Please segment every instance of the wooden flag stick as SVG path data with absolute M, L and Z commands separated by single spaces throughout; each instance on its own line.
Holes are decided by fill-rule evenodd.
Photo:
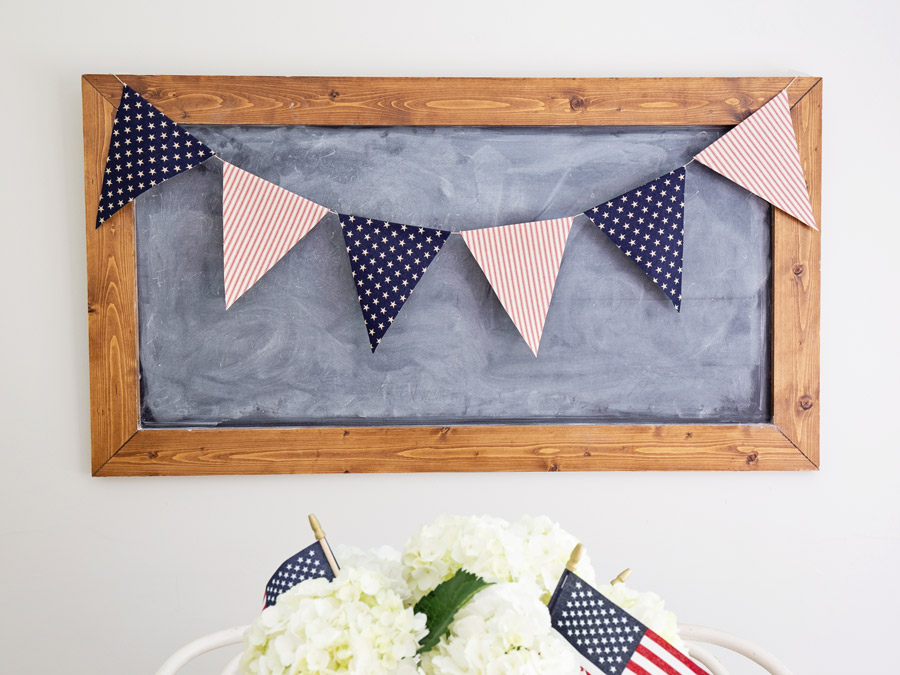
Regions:
M 327 542 L 324 530 L 314 514 L 308 514 L 309 522 L 317 542 L 321 545 L 323 552 L 334 575 L 337 576 L 339 571 L 339 567 Z
M 567 570 L 574 573 L 578 564 L 583 556 L 584 548 L 582 544 L 578 543 L 573 550 L 569 560 L 566 565 Z
M 624 569 L 619 575 L 610 582 L 610 585 L 615 585 L 619 583 L 624 583 L 631 574 L 631 569 L 629 568 Z

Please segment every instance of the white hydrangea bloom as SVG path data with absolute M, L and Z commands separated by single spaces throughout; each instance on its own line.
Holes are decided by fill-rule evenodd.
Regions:
M 351 546 L 343 545 L 338 545 L 333 548 L 334 556 L 341 566 L 362 568 L 377 572 L 383 576 L 389 588 L 399 595 L 406 605 L 411 604 L 411 592 L 403 574 L 404 570 L 400 558 L 400 552 L 391 546 L 382 546 L 378 548 L 366 550 Z
M 305 581 L 280 595 L 275 605 L 265 609 L 245 634 L 245 648 L 241 659 L 240 672 L 244 675 L 336 675 L 344 673 L 355 675 L 414 675 L 417 671 L 417 650 L 419 640 L 427 633 L 424 615 L 414 613 L 394 589 L 395 582 L 376 571 L 359 567 L 345 566 L 332 583 L 322 578 Z
M 500 583 L 480 591 L 456 615 L 447 633 L 441 639 L 437 646 L 422 656 L 422 669 L 430 675 L 577 675 L 579 669 L 574 650 L 552 628 L 546 607 L 534 596 L 533 588 L 515 583 Z
M 452 576 L 460 569 L 465 569 L 492 583 L 514 581 L 531 588 L 536 597 L 548 602 L 577 540 L 547 517 L 524 517 L 514 525 L 500 518 L 485 516 L 441 516 L 432 523 L 424 526 L 407 543 L 402 553 L 403 573 L 415 601 Z M 596 579 L 589 559 L 586 554 L 579 566 L 579 575 L 591 584 Z
M 552 594 L 556 587 L 574 548 L 578 542 L 577 538 L 564 530 L 547 516 L 525 516 L 511 526 L 513 533 L 522 541 L 523 557 L 526 562 L 526 570 L 520 570 L 520 578 L 514 579 L 536 584 L 541 594 L 541 601 L 548 604 Z M 578 565 L 578 575 L 591 585 L 595 585 L 595 573 L 586 551 Z
M 665 609 L 665 603 L 660 596 L 652 592 L 642 592 L 631 589 L 623 583 L 618 583 L 614 585 L 601 585 L 596 589 L 613 602 L 636 618 L 649 628 L 679 649 L 685 652 L 686 648 L 679 635 L 676 615 L 672 612 Z

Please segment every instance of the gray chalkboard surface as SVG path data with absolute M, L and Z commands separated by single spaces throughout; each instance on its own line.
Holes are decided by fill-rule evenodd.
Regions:
M 682 313 L 676 313 L 664 295 L 585 218 L 577 219 L 570 236 L 537 358 L 533 356 L 500 305 L 460 237 L 452 235 L 377 350 L 371 354 L 336 216 L 328 216 L 226 313 L 223 293 L 220 164 L 213 160 L 141 196 L 136 209 L 142 424 L 147 427 L 264 425 L 321 426 L 494 423 L 750 423 L 770 421 L 770 208 L 766 203 L 694 162 L 687 171 Z M 725 131 L 721 128 L 551 128 L 191 126 L 189 130 L 232 163 L 335 210 L 396 222 L 458 230 L 572 215 L 684 164 Z

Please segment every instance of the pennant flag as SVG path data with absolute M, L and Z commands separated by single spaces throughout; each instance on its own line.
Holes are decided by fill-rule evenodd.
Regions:
M 223 233 L 225 298 L 227 309 L 268 271 L 325 216 L 328 209 L 237 167 L 223 160 Z
M 215 154 L 212 150 L 145 100 L 134 90 L 124 84 L 121 99 L 114 121 L 103 178 L 103 185 L 98 206 L 97 227 L 136 197 L 162 182 L 196 166 Z
M 461 232 L 465 242 L 481 268 L 502 305 L 536 357 L 566 242 L 575 217 L 566 218 L 508 225 Z
M 620 250 L 644 271 L 647 275 L 670 299 L 676 310 L 680 312 L 682 276 L 684 195 L 686 169 L 682 167 L 612 199 L 589 210 L 584 214 L 615 243 Z
M 780 93 L 756 112 L 697 155 L 695 159 L 813 228 L 817 228 L 801 163 L 786 90 Z
M 440 251 L 451 232 L 340 214 L 339 218 L 363 315 L 373 352 L 431 263 Z
M 323 546 L 323 541 L 318 541 L 286 560 L 271 577 L 266 587 L 264 608 L 275 604 L 279 595 L 296 585 L 309 579 L 320 578 L 325 578 L 329 581 L 333 580 L 334 576 Z
M 602 675 L 620 675 L 625 672 L 639 675 L 706 675 L 706 671 L 701 668 L 691 659 L 570 571 L 566 569 L 548 606 L 551 616 L 551 624 L 585 658 L 600 669 Z

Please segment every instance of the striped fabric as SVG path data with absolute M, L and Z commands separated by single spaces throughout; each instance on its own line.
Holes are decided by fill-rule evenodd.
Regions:
M 705 671 L 689 657 L 677 649 L 663 638 L 648 628 L 634 652 L 630 661 L 626 667 L 626 671 L 638 675 L 705 675 Z
M 695 159 L 813 228 L 817 228 L 800 159 L 787 96 L 786 89 L 717 141 L 696 155 Z
M 460 232 L 504 308 L 532 351 L 537 356 L 540 340 L 566 243 L 574 217 L 494 227 Z
M 328 209 L 228 163 L 223 161 L 223 217 L 224 279 L 226 310 L 258 280 L 322 219 Z

